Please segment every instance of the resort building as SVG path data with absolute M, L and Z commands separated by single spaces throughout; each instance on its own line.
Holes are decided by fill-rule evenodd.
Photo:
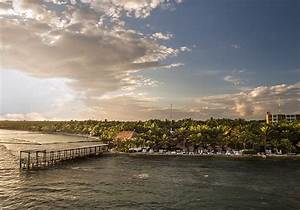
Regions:
M 123 131 L 119 132 L 115 138 L 116 141 L 126 141 L 131 139 L 135 137 L 136 137 L 136 132 L 134 131 Z
M 267 112 L 266 117 L 266 123 L 278 122 L 282 120 L 292 121 L 299 120 L 300 120 L 300 114 L 272 114 L 269 112 Z

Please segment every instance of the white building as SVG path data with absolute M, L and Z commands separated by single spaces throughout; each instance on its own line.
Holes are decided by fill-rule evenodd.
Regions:
M 299 120 L 300 120 L 300 114 L 272 114 L 269 112 L 267 112 L 266 117 L 266 121 L 267 123 L 278 122 L 282 120 L 292 121 Z

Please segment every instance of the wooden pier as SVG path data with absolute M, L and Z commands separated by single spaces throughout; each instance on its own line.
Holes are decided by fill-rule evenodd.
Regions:
M 56 164 L 64 161 L 87 157 L 90 156 L 97 156 L 103 153 L 104 152 L 108 151 L 108 147 L 107 144 L 100 144 L 96 145 L 86 146 L 81 147 L 71 148 L 59 150 L 26 150 L 20 151 L 20 168 L 23 169 L 29 169 L 46 167 L 56 165 Z

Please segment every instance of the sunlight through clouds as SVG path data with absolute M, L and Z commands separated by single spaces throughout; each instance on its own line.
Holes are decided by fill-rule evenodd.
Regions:
M 180 0 L 107 0 L 103 1 L 93 0 L 0 0 L 1 71 L 16 71 L 31 78 L 22 82 L 35 87 L 30 90 L 36 90 L 37 97 L 28 96 L 28 99 L 12 90 L 6 81 L 7 73 L 1 74 L 2 95 L 10 96 L 11 101 L 23 101 L 21 107 L 11 106 L 9 100 L 3 100 L 0 116 L 4 119 L 73 119 L 83 119 L 93 117 L 93 119 L 135 119 L 164 118 L 168 116 L 170 103 L 175 103 L 174 116 L 178 118 L 183 117 L 203 118 L 216 117 L 230 117 L 261 118 L 264 112 L 277 110 L 274 100 L 282 98 L 282 106 L 290 112 L 299 112 L 299 82 L 297 78 L 299 72 L 290 72 L 284 61 L 294 68 L 293 47 L 282 51 L 272 49 L 278 46 L 284 48 L 290 44 L 284 42 L 294 38 L 281 40 L 281 35 L 276 33 L 272 39 L 264 39 L 267 35 L 256 34 L 247 33 L 250 41 L 234 38 L 235 34 L 244 34 L 247 24 L 241 24 L 221 18 L 223 10 L 211 14 L 205 10 L 205 2 L 196 2 L 197 10 L 191 6 L 191 2 Z M 61 93 L 52 90 L 47 85 L 43 87 L 41 81 L 60 80 Z M 269 57 L 271 49 L 273 54 L 283 52 L 290 53 L 287 58 L 279 60 L 276 55 Z M 282 43 L 275 46 L 272 41 L 279 37 Z M 270 69 L 278 66 L 282 69 L 273 74 Z M 231 35 L 227 36 L 228 32 L 225 26 L 228 22 Z M 230 28 L 231 24 L 235 24 L 237 32 Z M 258 49 L 267 41 L 265 49 Z M 189 11 L 196 12 L 190 16 Z M 260 58 L 267 55 L 266 59 Z

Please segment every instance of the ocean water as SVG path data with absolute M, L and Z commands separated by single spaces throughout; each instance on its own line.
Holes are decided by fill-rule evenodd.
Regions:
M 89 158 L 62 164 L 51 168 L 31 171 L 20 171 L 18 167 L 18 150 L 23 148 L 43 146 L 51 148 L 73 145 L 80 145 L 85 138 L 42 134 L 19 131 L 0 130 L 0 171 L 0 209 L 146 209 L 300 209 L 300 160 L 241 160 L 217 159 L 198 157 L 117 155 L 109 154 L 94 158 Z M 34 142 L 42 145 L 28 144 Z

